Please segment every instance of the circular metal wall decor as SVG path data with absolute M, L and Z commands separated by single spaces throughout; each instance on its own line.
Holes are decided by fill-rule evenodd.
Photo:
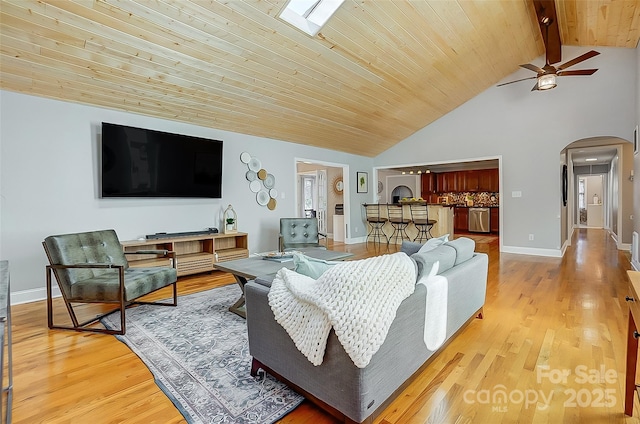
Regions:
M 261 168 L 261 163 L 259 159 L 254 157 L 252 157 L 249 162 L 248 165 L 249 169 L 255 172 L 258 172 Z
M 242 163 L 248 164 L 251 158 L 251 155 L 247 152 L 242 152 L 240 156 L 240 159 Z
M 275 177 L 271 174 L 267 174 L 267 175 L 263 182 L 265 187 L 269 189 L 272 189 L 275 185 Z
M 340 195 L 343 194 L 344 186 L 343 180 L 341 176 L 334 178 L 333 187 L 333 189 L 335 193 Z
M 257 203 L 262 206 L 266 206 L 271 199 L 267 191 L 263 189 L 259 191 L 258 192 L 256 196 L 257 202 Z
M 240 155 L 240 161 L 248 166 L 248 170 L 245 174 L 245 178 L 249 183 L 249 188 L 251 192 L 256 193 L 256 202 L 261 206 L 266 206 L 270 210 L 275 210 L 277 203 L 277 191 L 275 188 L 275 177 L 262 167 L 261 161 L 256 157 L 251 156 L 248 152 L 242 152 Z
M 252 180 L 249 186 L 251 191 L 255 193 L 258 193 L 261 189 L 261 185 L 262 187 L 261 181 L 257 180 L 254 180 L 253 182 Z

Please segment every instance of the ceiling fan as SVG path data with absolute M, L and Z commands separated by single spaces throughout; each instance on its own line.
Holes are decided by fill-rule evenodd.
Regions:
M 547 90 L 556 87 L 556 78 L 562 76 L 585 76 L 592 75 L 598 69 L 571 70 L 564 70 L 599 54 L 599 52 L 592 50 L 556 67 L 551 64 L 561 62 L 561 42 L 554 0 L 533 0 L 545 47 L 546 57 L 546 62 L 545 66 L 541 68 L 532 64 L 524 64 L 520 66 L 526 69 L 536 72 L 536 76 L 517 80 L 497 85 L 500 86 L 531 79 L 538 79 L 531 91 L 542 90 Z

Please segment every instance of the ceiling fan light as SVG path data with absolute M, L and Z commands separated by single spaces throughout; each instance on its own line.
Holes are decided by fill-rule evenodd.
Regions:
M 554 74 L 546 74 L 538 77 L 538 89 L 541 90 L 546 90 L 551 89 L 556 87 L 556 75 Z

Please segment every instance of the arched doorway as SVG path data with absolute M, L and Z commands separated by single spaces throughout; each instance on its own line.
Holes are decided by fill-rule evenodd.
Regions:
M 633 168 L 633 147 L 631 142 L 617 137 L 597 137 L 573 141 L 561 152 L 561 165 L 567 165 L 567 205 L 562 204 L 561 227 L 562 246 L 571 245 L 571 236 L 575 227 L 595 227 L 605 228 L 616 241 L 619 249 L 630 249 L 633 225 L 631 217 L 633 213 L 633 184 L 627 177 Z

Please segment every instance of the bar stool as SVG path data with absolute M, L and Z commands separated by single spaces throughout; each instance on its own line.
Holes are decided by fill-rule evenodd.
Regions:
M 418 241 L 427 240 L 433 237 L 430 232 L 431 228 L 438 222 L 435 220 L 428 218 L 428 205 L 420 203 L 413 204 L 409 204 L 412 220 L 418 231 L 418 233 L 413 241 Z
M 387 245 L 389 242 L 389 240 L 384 232 L 382 228 L 387 221 L 387 218 L 381 217 L 379 204 L 363 204 L 365 211 L 365 218 L 368 223 L 371 227 L 371 229 L 368 234 L 366 238 L 372 237 L 373 241 L 380 243 L 381 237 L 385 238 Z
M 390 242 L 393 238 L 397 242 L 398 239 L 403 240 L 405 239 L 410 240 L 410 239 L 406 232 L 406 228 L 411 221 L 410 219 L 404 217 L 403 212 L 403 206 L 396 204 L 387 204 L 388 219 L 392 226 L 394 230 L 393 234 L 389 238 Z

